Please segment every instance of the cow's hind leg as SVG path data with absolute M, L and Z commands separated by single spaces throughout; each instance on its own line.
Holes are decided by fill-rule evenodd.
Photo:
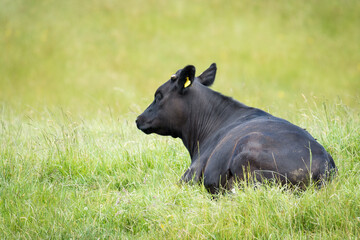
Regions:
M 247 153 L 242 153 L 232 156 L 231 160 L 225 165 L 209 164 L 205 170 L 204 175 L 204 185 L 209 192 L 213 194 L 217 193 L 222 190 L 230 190 L 233 186 L 235 181 L 249 180 L 248 175 L 249 177 L 253 171 L 258 170 L 253 164 L 254 162 L 252 156 Z M 215 161 L 217 163 L 221 161 Z
M 231 162 L 229 167 L 229 171 L 233 177 L 234 181 L 247 181 L 245 182 L 253 181 L 254 173 L 258 170 L 254 163 L 255 160 L 253 156 L 247 152 L 242 152 L 233 158 Z
M 206 168 L 204 174 L 204 180 L 203 178 L 205 188 L 211 193 L 214 194 L 220 192 L 224 190 L 229 190 L 232 188 L 233 182 L 233 176 L 229 168 L 225 169 L 226 168 L 222 169 L 213 170 L 215 169 Z
M 276 167 L 267 169 L 260 169 L 260 162 L 264 162 L 261 157 L 262 156 L 261 152 L 255 151 L 247 151 L 239 153 L 236 157 L 234 157 L 229 167 L 230 172 L 233 177 L 236 181 L 244 181 L 248 183 L 253 183 L 274 182 L 278 183 L 285 184 L 289 183 L 288 177 L 280 173 L 276 169 Z

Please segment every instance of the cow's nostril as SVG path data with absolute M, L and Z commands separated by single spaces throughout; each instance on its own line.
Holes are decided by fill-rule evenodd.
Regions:
M 136 122 L 135 120 L 137 128 L 139 128 L 140 130 L 141 124 L 142 126 L 144 122 L 142 118 L 141 117 L 137 117 Z

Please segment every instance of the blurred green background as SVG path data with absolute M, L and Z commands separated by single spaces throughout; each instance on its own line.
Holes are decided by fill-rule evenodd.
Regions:
M 196 65 L 198 75 L 213 62 L 218 63 L 218 74 L 213 88 L 242 102 L 284 116 L 288 116 L 308 101 L 337 103 L 341 102 L 355 109 L 359 109 L 360 70 L 360 0 L 340 1 L 329 0 L 311 1 L 250 1 L 221 1 L 217 0 L 201 1 L 135 0 L 131 1 L 107 0 L 89 0 L 85 1 L 65 0 L 0 0 L 0 102 L 15 112 L 30 114 L 45 109 L 59 108 L 85 116 L 93 116 L 99 112 L 110 111 L 118 117 L 138 114 L 149 104 L 157 87 L 168 79 L 177 70 L 188 64 Z

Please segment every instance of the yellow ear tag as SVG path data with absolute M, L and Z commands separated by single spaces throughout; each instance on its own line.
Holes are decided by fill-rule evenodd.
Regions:
M 191 83 L 190 79 L 189 81 L 189 76 L 188 78 L 187 76 L 186 81 L 184 85 L 184 88 L 187 88 Z

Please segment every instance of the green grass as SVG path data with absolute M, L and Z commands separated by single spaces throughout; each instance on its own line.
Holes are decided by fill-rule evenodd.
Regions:
M 303 119 L 303 125 L 308 126 L 331 153 L 339 168 L 339 175 L 332 183 L 320 190 L 310 189 L 304 192 L 296 192 L 284 190 L 277 186 L 263 186 L 254 190 L 251 186 L 246 186 L 234 194 L 221 196 L 214 200 L 202 186 L 177 185 L 178 180 L 189 164 L 189 158 L 180 141 L 162 137 L 147 136 L 136 130 L 134 124 L 123 120 L 115 120 L 108 115 L 89 120 L 82 119 L 74 120 L 68 113 L 59 111 L 55 113 L 47 111 L 40 114 L 41 119 L 35 121 L 27 116 L 14 116 L 8 108 L 2 106 L 1 157 L 0 173 L 1 179 L 0 226 L 1 238 L 117 238 L 121 237 L 134 238 L 271 238 L 341 238 L 345 236 L 356 238 L 360 236 L 360 194 L 359 190 L 360 174 L 360 160 L 359 118 L 345 106 L 339 105 L 325 111 L 311 108 L 297 112 Z M 329 112 L 337 114 L 327 122 Z
M 13 239 L 73 238 L 80 239 L 271 239 L 360 239 L 360 94 L 360 5 L 358 1 L 229 1 L 225 3 L 218 1 L 111 1 L 0 0 L 0 239 Z M 307 129 L 331 153 L 339 170 L 338 176 L 324 188 L 317 190 L 312 187 L 302 192 L 285 190 L 278 186 L 243 186 L 233 194 L 219 195 L 214 200 L 201 185 L 179 185 L 178 181 L 191 161 L 180 140 L 152 135 L 148 136 L 137 130 L 133 120 L 151 101 L 156 88 L 178 69 L 187 64 L 194 64 L 200 73 L 213 62 L 218 62 L 218 74 L 213 88 L 252 106 L 259 107 Z

